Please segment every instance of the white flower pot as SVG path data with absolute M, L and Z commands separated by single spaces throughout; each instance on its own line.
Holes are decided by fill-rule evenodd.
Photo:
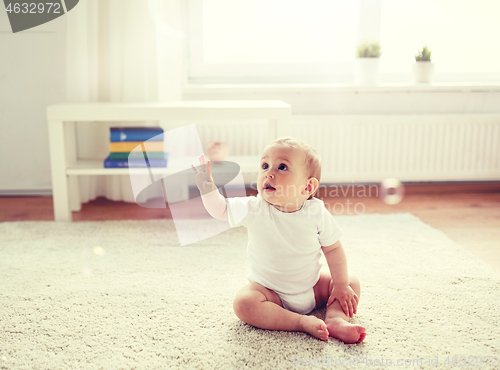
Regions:
M 412 69 L 413 79 L 414 84 L 428 84 L 432 83 L 435 67 L 434 63 L 427 61 L 418 61 L 412 65 Z
M 355 71 L 354 75 L 355 79 L 355 85 L 364 85 L 373 86 L 378 84 L 379 72 L 379 58 L 355 58 Z

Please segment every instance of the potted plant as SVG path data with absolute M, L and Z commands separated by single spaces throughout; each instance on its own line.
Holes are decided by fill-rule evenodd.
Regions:
M 416 63 L 412 66 L 413 80 L 415 84 L 431 84 L 434 74 L 435 65 L 431 61 L 431 51 L 425 45 L 422 50 L 418 50 L 418 54 L 415 57 Z
M 355 64 L 355 85 L 377 85 L 379 72 L 379 60 L 381 53 L 381 47 L 378 40 L 363 40 L 357 44 Z

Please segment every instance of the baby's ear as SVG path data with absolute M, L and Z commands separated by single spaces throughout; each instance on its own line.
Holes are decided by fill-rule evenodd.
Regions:
M 309 195 L 311 195 L 315 193 L 318 188 L 319 184 L 319 181 L 314 177 L 312 177 L 307 180 L 307 184 L 305 190 Z

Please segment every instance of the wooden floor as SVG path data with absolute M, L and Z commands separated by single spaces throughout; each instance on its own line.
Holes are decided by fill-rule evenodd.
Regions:
M 443 232 L 466 249 L 500 271 L 500 183 L 476 183 L 472 184 L 414 184 L 405 186 L 406 193 L 401 202 L 395 205 L 388 205 L 379 198 L 377 188 L 366 186 L 362 188 L 357 185 L 331 187 L 322 189 L 318 196 L 328 204 L 333 214 L 341 215 L 370 214 L 379 213 L 383 214 L 407 212 L 419 217 L 422 221 Z M 109 201 L 104 198 L 99 198 L 82 206 L 82 211 L 73 213 L 73 221 L 82 221 L 172 218 L 168 209 L 145 209 L 135 204 Z M 26 221 L 53 220 L 52 197 L 0 197 L 0 222 L 11 221 Z

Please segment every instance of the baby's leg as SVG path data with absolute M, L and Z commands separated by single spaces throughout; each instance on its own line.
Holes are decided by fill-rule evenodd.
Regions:
M 325 321 L 330 336 L 339 339 L 346 343 L 358 343 L 363 341 L 366 335 L 366 331 L 365 328 L 359 325 L 354 325 L 349 323 L 350 319 L 344 312 L 339 302 L 336 299 L 327 309 L 325 317 Z M 333 284 L 329 273 L 322 271 L 320 278 L 314 289 L 316 300 L 317 308 L 324 307 L 328 300 Z M 349 285 L 360 298 L 360 283 L 356 276 L 349 276 L 350 281 Z
M 287 310 L 283 308 L 279 296 L 273 291 L 266 288 L 258 283 L 252 282 L 240 290 L 235 298 L 233 306 L 236 314 L 241 320 L 248 324 L 262 329 L 290 331 L 299 331 L 306 332 L 321 340 L 328 341 L 328 332 L 327 327 L 324 321 L 312 316 L 301 315 Z

